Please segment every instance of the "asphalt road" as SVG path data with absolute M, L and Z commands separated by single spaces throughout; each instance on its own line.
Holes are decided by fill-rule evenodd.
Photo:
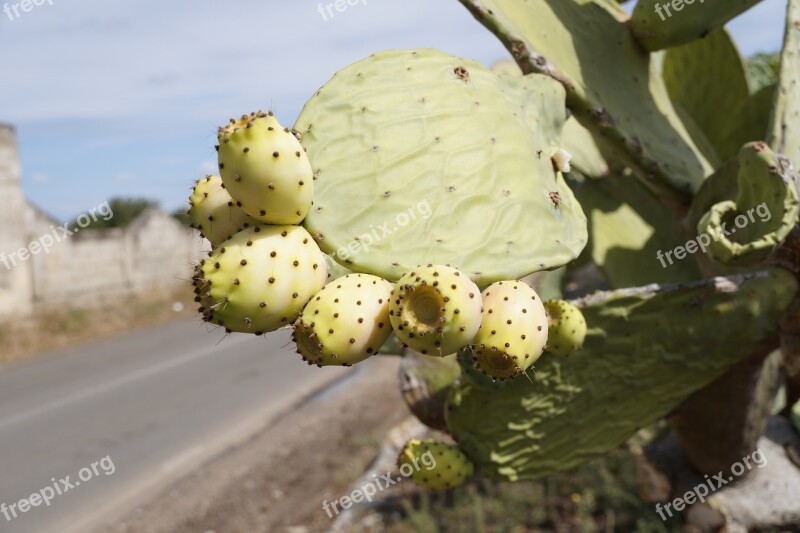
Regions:
M 346 370 L 309 368 L 287 345 L 290 336 L 284 330 L 261 338 L 239 335 L 226 337 L 196 320 L 187 320 L 47 355 L 0 371 L 0 533 L 85 532 L 149 499 L 200 464 L 266 425 L 283 422 L 277 416 L 299 401 L 344 377 Z M 48 497 L 54 493 L 49 506 L 35 497 L 30 501 L 39 505 L 21 513 L 19 501 L 36 493 Z

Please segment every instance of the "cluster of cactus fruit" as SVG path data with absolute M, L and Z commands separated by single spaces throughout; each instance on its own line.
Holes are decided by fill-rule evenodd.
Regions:
M 475 370 L 495 380 L 512 379 L 533 366 L 546 349 L 548 336 L 557 340 L 551 351 L 562 357 L 580 349 L 587 329 L 579 310 L 562 300 L 543 302 L 532 287 L 519 280 L 497 281 L 482 291 L 468 275 L 450 265 L 419 265 L 392 282 L 373 274 L 354 272 L 337 277 L 328 274 L 328 259 L 310 233 L 300 224 L 312 207 L 314 172 L 295 131 L 281 126 L 271 112 L 245 115 L 219 130 L 219 177 L 209 176 L 199 180 L 191 193 L 189 214 L 193 224 L 212 243 L 213 251 L 196 267 L 193 282 L 200 313 L 205 321 L 232 332 L 262 335 L 286 327 L 291 328 L 297 351 L 310 366 L 351 366 L 377 354 L 393 331 L 403 346 L 433 357 L 443 357 L 462 351 L 471 355 Z M 464 455 L 438 444 L 419 445 L 443 455 L 439 464 L 449 472 L 431 472 L 431 479 L 415 474 L 412 478 L 431 488 L 452 487 L 470 476 L 473 468 Z M 453 460 L 463 466 L 451 472 Z M 552 309 L 549 322 L 546 309 Z
M 393 283 L 372 274 L 353 273 L 328 281 L 327 258 L 307 230 L 290 222 L 301 222 L 311 206 L 314 176 L 307 155 L 292 130 L 281 127 L 274 115 L 261 112 L 243 116 L 219 130 L 219 165 L 222 176 L 199 179 L 191 195 L 189 216 L 216 248 L 197 267 L 193 280 L 200 313 L 207 322 L 223 327 L 226 331 L 261 335 L 289 326 L 299 353 L 308 364 L 351 366 L 379 352 L 393 330 L 404 345 L 424 354 L 441 357 L 466 349 L 472 351 L 477 368 L 494 379 L 510 379 L 525 371 L 543 354 L 549 333 L 560 339 L 573 335 L 568 347 L 560 340 L 554 351 L 563 356 L 581 347 L 574 323 L 555 313 L 549 327 L 544 305 L 534 290 L 521 281 L 499 281 L 482 292 L 468 276 L 448 265 L 419 266 Z M 554 301 L 547 304 L 558 313 L 569 303 Z
M 693 16 L 653 21 L 654 0 L 640 0 L 632 19 L 612 0 L 461 0 L 467 9 L 502 40 L 517 61 L 492 71 L 476 62 L 429 49 L 380 52 L 342 70 L 309 99 L 292 129 L 282 127 L 271 113 L 248 114 L 219 129 L 219 176 L 199 180 L 190 199 L 192 224 L 210 240 L 214 250 L 196 269 L 194 284 L 203 319 L 230 332 L 260 334 L 291 327 L 298 353 L 312 366 L 352 366 L 378 353 L 392 332 L 403 346 L 443 365 L 435 390 L 446 392 L 445 428 L 458 444 L 410 441 L 397 461 L 400 467 L 429 452 L 442 459 L 435 468 L 411 476 L 421 485 L 438 490 L 461 484 L 477 466 L 483 475 L 506 480 L 535 479 L 609 452 L 644 426 L 662 418 L 741 361 L 776 340 L 798 293 L 796 254 L 798 211 L 797 175 L 789 162 L 800 160 L 800 36 L 800 0 L 790 0 L 786 42 L 779 76 L 753 83 L 722 24 L 757 1 L 728 9 L 718 2 L 693 5 Z M 561 300 L 563 284 L 575 270 L 592 262 L 608 291 L 571 302 Z M 662 267 L 656 257 L 704 234 L 715 237 L 707 252 Z M 725 229 L 748 212 L 753 223 L 733 235 Z M 771 215 L 759 226 L 751 214 L 763 205 Z M 706 105 L 710 94 L 726 103 L 718 107 Z M 538 294 L 525 276 L 539 275 Z M 607 423 L 610 408 L 616 410 L 615 424 Z

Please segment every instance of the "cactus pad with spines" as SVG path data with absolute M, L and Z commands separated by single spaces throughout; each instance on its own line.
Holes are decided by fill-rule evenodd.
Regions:
M 501 39 L 525 72 L 537 72 L 549 75 L 563 84 L 567 94 L 567 104 L 582 125 L 604 140 L 604 144 L 620 158 L 635 169 L 638 177 L 663 196 L 665 203 L 678 207 L 687 204 L 691 194 L 713 169 L 695 143 L 673 107 L 655 64 L 634 38 L 618 11 L 604 3 L 555 0 L 460 0 L 478 19 Z
M 537 75 L 504 80 L 475 61 L 454 57 L 433 49 L 380 52 L 337 73 L 306 105 L 294 128 L 301 134 L 316 174 L 314 206 L 304 223 L 323 249 L 352 270 L 375 274 L 393 281 L 419 264 L 449 264 L 461 270 L 482 287 L 501 279 L 512 279 L 565 264 L 578 256 L 586 241 L 585 216 L 560 174 L 554 168 L 550 158 L 560 149 L 560 135 L 565 116 L 563 87 L 549 78 Z
M 714 380 L 734 363 L 750 355 L 755 347 L 774 334 L 774 326 L 797 292 L 797 281 L 784 270 L 774 269 L 731 279 L 723 278 L 653 291 L 654 287 L 597 294 L 580 303 L 589 328 L 584 349 L 568 358 L 544 357 L 529 380 L 519 378 L 503 389 L 487 390 L 464 383 L 454 386 L 446 413 L 450 430 L 468 457 L 489 477 L 511 480 L 538 479 L 557 471 L 570 469 L 616 448 L 641 428 L 666 415 L 690 394 Z

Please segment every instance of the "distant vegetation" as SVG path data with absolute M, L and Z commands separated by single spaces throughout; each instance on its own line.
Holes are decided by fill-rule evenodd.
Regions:
M 142 198 L 111 198 L 108 203 L 114 216 L 106 220 L 102 217 L 97 217 L 97 220 L 93 220 L 85 229 L 101 229 L 124 228 L 128 226 L 140 216 L 145 211 L 150 208 L 156 208 L 159 206 L 158 202 L 150 199 Z M 77 219 L 69 225 L 73 226 L 77 224 Z
M 177 220 L 182 224 L 187 225 L 185 226 L 190 226 L 192 222 L 190 218 L 187 213 L 186 208 L 179 208 L 171 213 L 171 216 Z

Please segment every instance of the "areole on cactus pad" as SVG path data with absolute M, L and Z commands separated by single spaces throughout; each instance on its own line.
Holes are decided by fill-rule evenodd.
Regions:
M 337 73 L 306 105 L 296 124 L 316 176 L 314 205 L 303 223 L 324 251 L 354 271 L 371 273 L 393 281 L 420 264 L 449 264 L 462 271 L 482 288 L 498 280 L 519 278 L 531 273 L 561 266 L 576 258 L 587 242 L 586 216 L 551 159 L 559 152 L 561 131 L 565 118 L 564 89 L 547 76 L 536 75 L 504 80 L 475 61 L 454 57 L 433 49 L 380 52 Z

